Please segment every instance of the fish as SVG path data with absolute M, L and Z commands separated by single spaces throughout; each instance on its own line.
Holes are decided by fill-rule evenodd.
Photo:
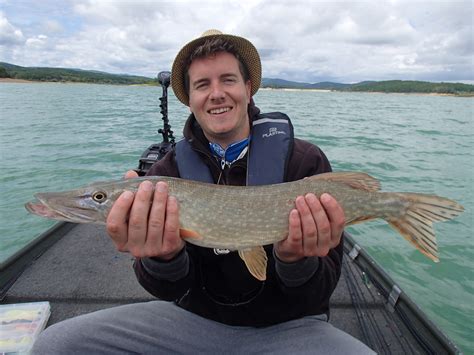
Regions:
M 332 172 L 315 175 L 291 182 L 257 186 L 240 186 L 218 185 L 164 176 L 151 176 L 92 183 L 84 187 L 69 191 L 36 193 L 36 200 L 25 204 L 26 209 L 32 213 L 46 218 L 76 223 L 86 223 L 105 224 L 109 211 L 120 194 L 126 190 L 134 192 L 143 181 L 148 180 L 155 184 L 159 181 L 167 182 L 169 189 L 169 195 L 176 198 L 180 207 L 179 217 L 181 237 L 188 242 L 202 247 L 224 249 L 237 251 L 252 275 L 259 280 L 266 280 L 267 255 L 262 246 L 284 240 L 288 234 L 290 211 L 295 208 L 296 197 L 310 193 L 320 196 L 324 193 L 328 193 L 335 198 L 344 210 L 347 226 L 375 219 L 383 219 L 420 252 L 435 262 L 439 261 L 438 248 L 432 222 L 446 221 L 455 218 L 465 209 L 456 201 L 435 195 L 416 193 L 382 192 L 380 182 L 368 174 L 361 172 Z

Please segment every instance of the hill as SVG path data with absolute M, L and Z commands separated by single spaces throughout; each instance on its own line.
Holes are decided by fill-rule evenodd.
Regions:
M 339 91 L 362 92 L 404 93 L 424 93 L 447 94 L 469 96 L 474 96 L 474 85 L 459 83 L 439 83 L 420 81 L 405 81 L 401 80 L 379 81 L 368 81 L 352 84 L 345 84 L 330 82 L 309 83 L 288 81 L 280 79 L 267 79 L 263 78 L 261 86 L 265 88 L 280 88 L 303 89 L 318 89 Z
M 54 82 L 78 82 L 89 83 L 112 84 L 123 84 L 127 85 L 138 84 L 147 84 L 156 85 L 157 83 L 156 79 L 139 76 L 113 74 L 97 71 L 92 71 L 77 69 L 38 67 L 24 67 L 2 62 L 0 62 L 0 78 L 9 78 L 35 81 Z
M 439 83 L 426 82 L 422 81 L 413 81 L 391 80 L 392 81 L 387 81 L 364 83 L 354 84 L 348 89 L 351 91 L 374 92 L 409 93 L 427 93 L 450 94 L 474 94 L 474 85 L 459 83 L 447 83 L 443 82 Z
M 290 81 L 281 79 L 266 78 L 262 78 L 261 87 L 266 88 L 282 88 L 305 89 L 310 89 L 333 90 L 341 90 L 351 86 L 351 84 L 345 84 L 330 82 L 321 82 L 312 84 L 308 83 Z

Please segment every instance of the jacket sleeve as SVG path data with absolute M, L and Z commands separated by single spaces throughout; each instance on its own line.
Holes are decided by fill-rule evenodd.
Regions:
M 280 284 L 284 292 L 293 293 L 304 293 L 311 296 L 312 302 L 317 302 L 321 304 L 329 304 L 329 299 L 335 288 L 339 279 L 341 272 L 343 252 L 343 236 L 340 243 L 337 247 L 330 250 L 327 256 L 306 258 L 298 262 L 289 264 L 281 262 L 275 257 L 275 266 Z M 301 179 L 305 177 L 332 171 L 330 163 L 324 153 L 316 146 L 300 140 L 295 139 L 293 153 L 288 164 L 287 175 L 287 181 L 293 181 Z
M 187 291 L 192 283 L 194 275 L 194 269 L 193 262 L 189 256 L 186 246 L 176 257 L 169 261 L 163 261 L 156 258 L 137 258 L 134 263 L 134 271 L 139 282 L 148 292 L 157 297 L 164 300 L 171 301 L 181 298 Z M 164 157 L 164 158 L 153 165 L 147 174 L 149 176 L 167 176 L 178 177 L 178 172 L 176 167 L 173 150 Z

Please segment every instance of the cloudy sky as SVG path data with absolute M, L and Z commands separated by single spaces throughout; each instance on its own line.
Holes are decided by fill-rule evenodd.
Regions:
M 473 1 L 449 0 L 390 0 L 343 1 L 293 0 L 230 0 L 226 1 L 186 0 L 169 1 L 119 0 L 0 0 L 0 60 L 23 66 L 63 67 L 142 75 L 153 77 L 161 70 L 169 70 L 174 57 L 181 46 L 211 27 L 250 39 L 261 53 L 264 77 L 309 82 L 332 81 L 349 83 L 367 80 L 387 80 L 391 79 L 474 82 L 473 65 Z

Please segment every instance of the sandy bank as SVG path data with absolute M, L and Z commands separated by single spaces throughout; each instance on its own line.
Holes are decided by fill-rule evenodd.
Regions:
M 0 78 L 0 83 L 34 83 L 34 81 L 25 80 L 21 79 L 5 78 Z
M 322 92 L 331 92 L 335 90 L 323 89 L 309 89 L 291 88 L 274 88 L 264 87 L 266 88 L 261 88 L 258 90 L 269 90 L 290 91 L 305 91 Z

